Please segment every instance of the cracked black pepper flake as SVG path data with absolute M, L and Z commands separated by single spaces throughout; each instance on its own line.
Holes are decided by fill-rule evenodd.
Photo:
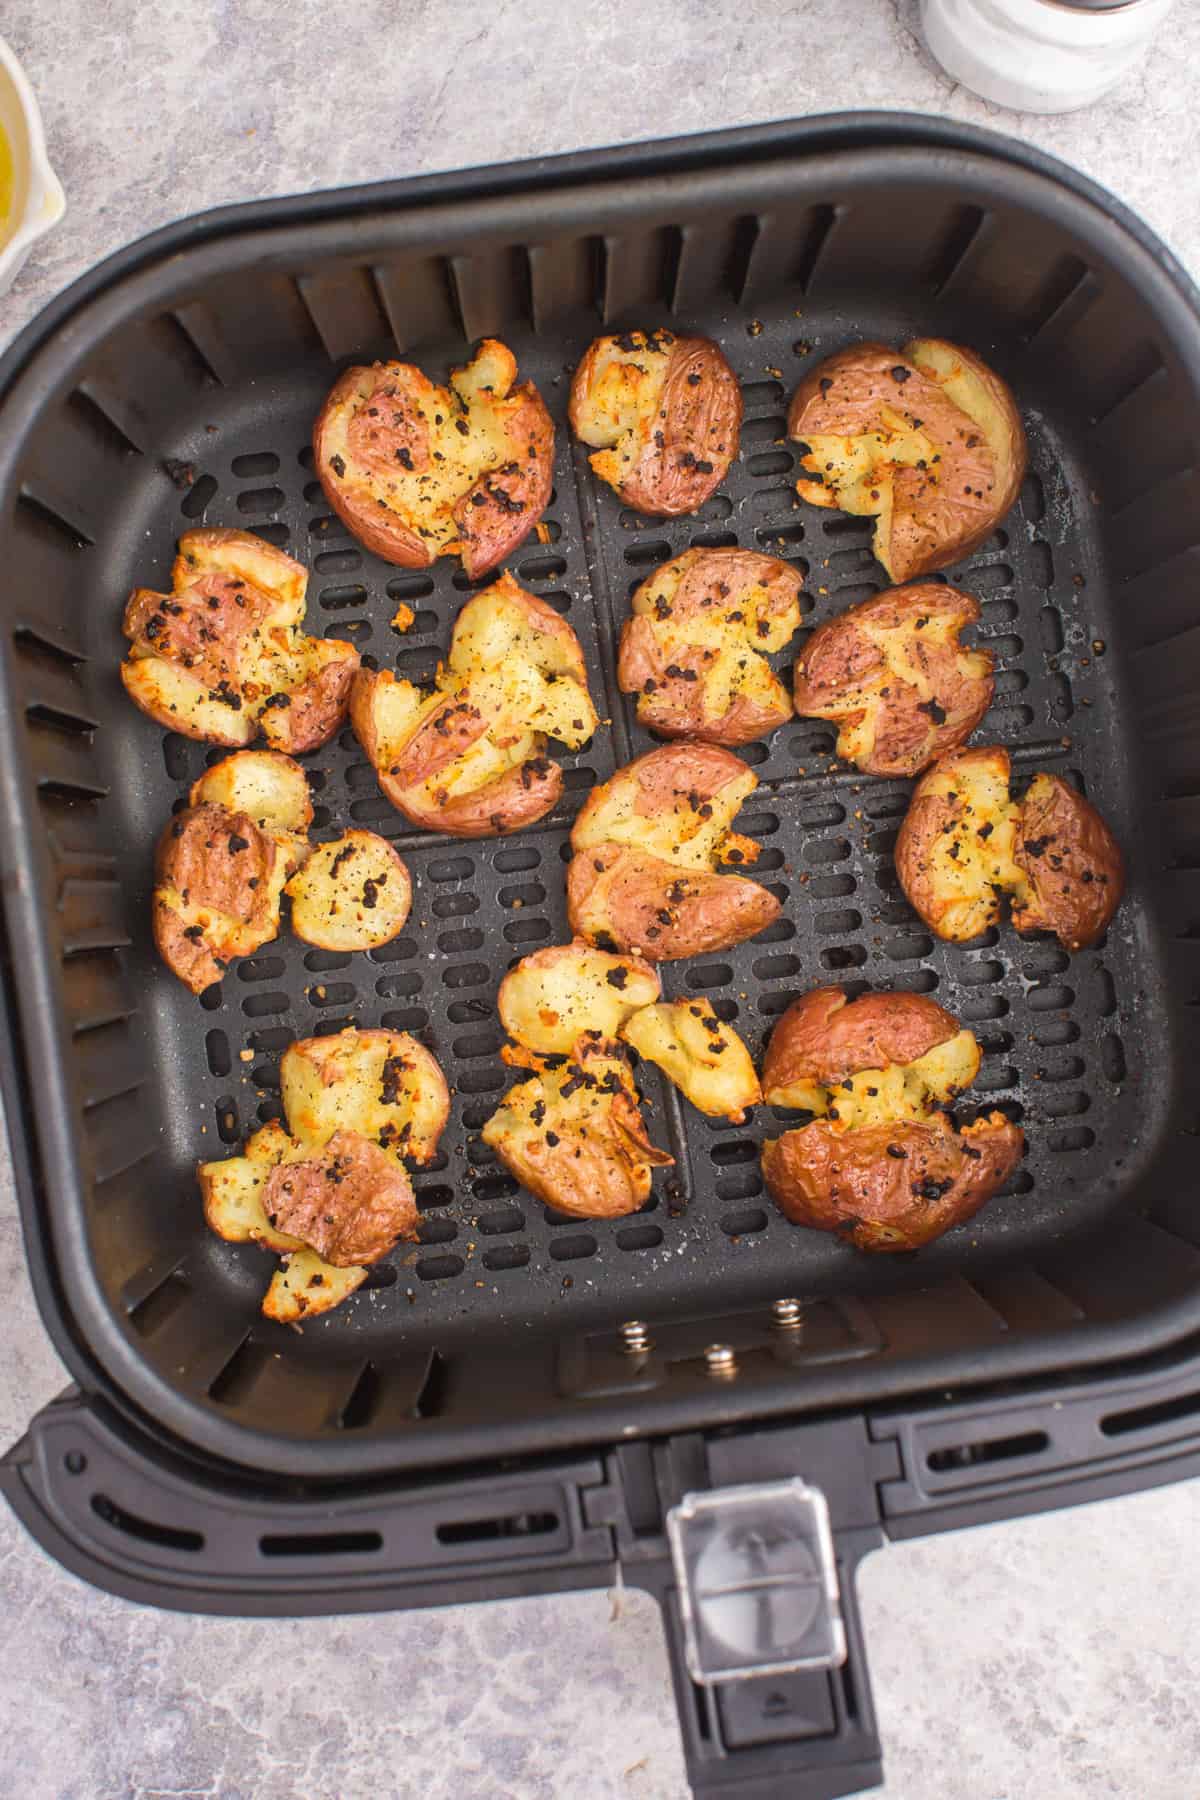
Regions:
M 557 1146 L 561 1140 L 558 1134 L 551 1130 L 545 1132 L 545 1141 L 548 1146 L 552 1148 Z
M 889 1144 L 886 1148 L 888 1156 L 897 1160 L 907 1160 L 907 1153 L 901 1146 L 894 1144 Z
M 893 366 L 890 372 L 893 378 L 897 383 L 902 385 L 910 378 L 912 371 L 903 364 L 898 364 Z
M 608 971 L 606 978 L 608 984 L 619 990 L 625 990 L 628 978 L 628 970 L 622 967 Z
M 1036 859 L 1042 857 L 1052 840 L 1051 835 L 1047 834 L 1039 838 L 1025 839 L 1023 843 L 1023 848 L 1026 854 Z
M 344 478 L 346 472 L 344 459 L 338 454 L 333 454 L 330 459 L 330 466 L 334 473 L 340 478 Z
M 250 840 L 237 833 L 232 833 L 228 840 L 228 848 L 231 854 L 238 854 L 250 848 Z
M 947 715 L 943 707 L 934 699 L 918 704 L 918 710 L 927 714 L 935 725 L 939 726 L 945 723 Z

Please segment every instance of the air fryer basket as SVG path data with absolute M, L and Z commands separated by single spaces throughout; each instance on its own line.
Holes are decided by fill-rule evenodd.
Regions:
M 1200 484 L 1195 467 L 1200 334 L 1193 293 L 1160 246 L 1095 188 L 1003 139 L 879 114 L 229 210 L 172 228 L 116 258 L 63 297 L 7 356 L 0 407 L 4 707 L 0 794 L 10 1017 L 5 1084 L 32 1264 L 45 1317 L 86 1394 L 208 1466 L 352 1483 L 390 1471 L 891 1403 L 930 1390 L 1055 1376 L 1172 1345 L 1200 1325 L 1200 1231 L 1193 1212 L 1200 795 Z M 861 336 L 898 343 L 917 330 L 968 340 L 1012 383 L 1028 426 L 1032 465 L 1017 508 L 980 552 L 946 574 L 984 602 L 979 637 L 998 658 L 997 700 L 979 735 L 1010 746 L 1018 776 L 1049 766 L 1080 785 L 1109 817 L 1130 858 L 1130 895 L 1103 944 L 1078 956 L 1002 928 L 970 947 L 934 943 L 898 892 L 889 855 L 908 788 L 834 765 L 830 730 L 802 719 L 744 752 L 761 781 L 740 826 L 763 842 L 759 873 L 785 903 L 780 922 L 738 950 L 663 968 L 668 994 L 701 993 L 758 1048 L 794 994 L 829 980 L 930 992 L 973 1027 L 986 1053 L 974 1100 L 1023 1120 L 1030 1151 L 1011 1187 L 971 1224 L 918 1256 L 872 1259 L 783 1222 L 763 1192 L 756 1153 L 770 1109 L 742 1128 L 702 1119 L 650 1077 L 651 1121 L 677 1157 L 636 1219 L 566 1223 L 520 1192 L 477 1135 L 504 1084 L 494 992 L 513 959 L 567 936 L 562 892 L 570 817 L 591 785 L 648 745 L 614 679 L 614 641 L 633 586 L 662 559 L 694 544 L 738 544 L 784 554 L 805 572 L 805 628 L 884 585 L 864 522 L 798 504 L 783 423 L 790 388 L 815 359 Z M 413 832 L 387 804 L 350 732 L 307 760 L 325 835 L 359 823 L 390 836 L 409 858 L 417 896 L 405 935 L 371 955 L 331 956 L 282 935 L 197 1003 L 157 965 L 147 929 L 152 843 L 213 750 L 163 733 L 128 704 L 118 681 L 120 603 L 134 582 L 162 585 L 178 533 L 199 522 L 255 529 L 311 567 L 310 625 L 409 675 L 431 672 L 469 584 L 453 564 L 402 573 L 360 550 L 327 509 L 306 446 L 318 400 L 348 362 L 409 353 L 440 374 L 485 332 L 506 338 L 560 426 L 547 543 L 529 540 L 508 565 L 579 631 L 605 728 L 566 764 L 564 807 L 532 832 L 471 845 Z M 349 1023 L 413 1030 L 436 1050 L 455 1094 L 442 1157 L 417 1183 L 423 1232 L 350 1304 L 296 1334 L 258 1317 L 270 1260 L 207 1234 L 192 1171 L 278 1111 L 278 1053 L 291 1038 Z M 744 386 L 741 460 L 697 518 L 658 523 L 628 512 L 595 480 L 564 425 L 570 369 L 597 328 L 657 324 L 697 327 L 720 341 Z M 907 1470 L 856 1444 L 867 1486 Z M 716 1381 L 703 1351 L 716 1340 L 734 1351 L 734 1373 Z M 780 1329 L 779 1300 L 802 1302 L 804 1329 Z M 632 1356 L 627 1323 L 646 1320 L 652 1348 Z M 388 627 L 400 599 L 417 613 L 403 638 Z M 287 1604 L 320 1604 L 317 1583 L 300 1583 Z
M 440 1432 L 482 1421 L 540 1442 L 547 1418 L 612 1385 L 614 1329 L 631 1317 L 702 1322 L 793 1295 L 820 1306 L 822 1364 L 840 1349 L 868 1392 L 920 1348 L 981 1358 L 1037 1337 L 1043 1364 L 1111 1354 L 1113 1327 L 1141 1325 L 1197 1284 L 1184 1200 L 1192 820 L 1186 547 L 1196 536 L 1194 322 L 1161 270 L 1096 207 L 994 155 L 894 148 L 716 166 L 412 210 L 375 195 L 311 224 L 240 214 L 109 282 L 19 376 L 6 407 L 5 595 L 11 732 L 7 909 L 33 1101 L 51 1180 L 49 1232 L 76 1328 L 122 1390 L 219 1455 L 313 1474 L 445 1456 Z M 656 1118 L 679 1159 L 639 1218 L 583 1225 L 550 1218 L 493 1161 L 477 1133 L 504 1082 L 493 996 L 511 960 L 566 935 L 562 882 L 569 814 L 592 783 L 647 745 L 613 679 L 613 639 L 633 584 L 687 544 L 738 543 L 784 553 L 806 572 L 806 626 L 881 586 L 866 523 L 797 504 L 783 422 L 788 391 L 812 360 L 861 335 L 897 342 L 919 328 L 969 339 L 1012 381 L 1031 432 L 1031 471 L 1016 512 L 954 579 L 983 600 L 981 636 L 999 659 L 996 705 L 979 733 L 1012 746 L 1019 771 L 1047 765 L 1078 781 L 1111 818 L 1132 860 L 1131 895 L 1103 946 L 1075 957 L 1002 928 L 971 948 L 934 944 L 897 891 L 889 855 L 907 787 L 833 767 L 829 728 L 802 720 L 746 752 L 761 781 L 742 825 L 765 846 L 759 869 L 785 902 L 783 920 L 740 950 L 665 968 L 670 993 L 703 992 L 757 1046 L 794 993 L 831 978 L 933 992 L 981 1035 L 987 1056 L 975 1094 L 1025 1120 L 1030 1152 L 1010 1191 L 971 1225 L 916 1258 L 867 1260 L 828 1237 L 791 1229 L 763 1196 L 755 1145 L 773 1121 L 713 1126 L 649 1083 Z M 431 672 L 467 583 L 450 563 L 403 573 L 361 551 L 328 511 L 306 449 L 312 416 L 335 371 L 353 359 L 411 351 L 440 371 L 485 331 L 504 335 L 560 422 L 548 544 L 529 540 L 511 564 L 579 629 L 607 728 L 567 764 L 567 806 L 537 830 L 476 845 L 406 830 L 349 733 L 309 759 L 326 833 L 361 823 L 390 835 L 410 858 L 418 898 L 405 936 L 373 955 L 331 956 L 282 935 L 198 1004 L 156 964 L 147 927 L 152 842 L 213 750 L 163 733 L 126 703 L 118 681 L 120 602 L 132 583 L 164 581 L 178 532 L 199 521 L 252 527 L 310 564 L 312 625 L 411 675 Z M 440 1164 L 419 1181 L 423 1245 L 394 1259 L 395 1278 L 297 1335 L 258 1320 L 267 1259 L 209 1237 L 195 1202 L 193 1167 L 277 1112 L 278 1054 L 289 1038 L 350 1023 L 417 1030 L 432 1044 L 457 1092 Z M 695 325 L 719 338 L 745 385 L 742 459 L 698 518 L 662 523 L 627 512 L 595 483 L 563 423 L 570 368 L 596 327 L 640 322 Z M 773 1369 L 790 1408 L 831 1389 Z M 741 1349 L 767 1342 L 762 1317 L 737 1324 Z M 402 639 L 387 624 L 400 598 L 418 615 Z M 649 1397 L 671 1383 L 669 1365 L 634 1382 Z M 182 491 L 170 478 L 171 459 L 198 474 Z

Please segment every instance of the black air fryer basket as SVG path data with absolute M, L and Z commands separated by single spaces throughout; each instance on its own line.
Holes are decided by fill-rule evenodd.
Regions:
M 1200 320 L 1195 292 L 1160 244 L 1107 195 L 1065 168 L 993 135 L 900 115 L 847 116 L 231 209 L 173 226 L 112 259 L 53 303 L 0 364 L 0 840 L 7 1017 L 2 1073 L 28 1251 L 42 1315 L 78 1386 L 34 1421 L 1 1470 L 9 1501 L 50 1553 L 103 1588 L 168 1607 L 266 1615 L 400 1606 L 634 1581 L 664 1605 L 690 1774 L 698 1792 L 833 1797 L 878 1780 L 879 1753 L 853 1601 L 856 1560 L 880 1541 L 1161 1481 L 1200 1464 L 1200 1217 L 1194 1200 L 1200 1013 Z M 650 1079 L 651 1119 L 678 1159 L 636 1219 L 567 1223 L 517 1188 L 478 1136 L 503 1086 L 495 987 L 513 959 L 565 937 L 564 864 L 571 814 L 594 783 L 650 744 L 614 683 L 614 641 L 633 584 L 689 544 L 764 547 L 804 570 L 806 628 L 884 585 L 866 521 L 798 505 L 783 419 L 790 390 L 814 359 L 863 336 L 899 343 L 917 331 L 969 341 L 1012 383 L 1028 427 L 1032 464 L 1017 509 L 952 579 L 980 597 L 997 698 L 979 736 L 1080 785 L 1110 819 L 1130 859 L 1130 894 L 1103 944 L 1076 956 L 1003 928 L 968 946 L 934 943 L 898 892 L 890 855 L 908 786 L 834 767 L 829 729 L 801 719 L 745 752 L 761 782 L 740 825 L 764 845 L 757 871 L 784 903 L 780 921 L 738 950 L 663 967 L 668 994 L 701 994 L 758 1049 L 790 998 L 828 980 L 934 994 L 978 1034 L 986 1054 L 974 1098 L 1023 1121 L 1030 1149 L 1016 1179 L 977 1219 L 917 1256 L 873 1258 L 785 1223 L 764 1193 L 756 1152 L 770 1109 L 740 1128 L 702 1118 Z M 282 935 L 197 1002 L 156 963 L 148 929 L 152 847 L 161 823 L 216 751 L 161 732 L 120 691 L 121 603 L 133 584 L 164 585 L 177 534 L 196 522 L 251 527 L 311 567 L 309 625 L 408 675 L 431 673 L 468 583 L 454 564 L 403 573 L 360 550 L 325 506 L 306 444 L 319 399 L 349 362 L 407 353 L 441 373 L 485 332 L 509 341 L 560 426 L 547 543 L 529 539 L 508 565 L 579 631 L 606 729 L 566 764 L 565 805 L 533 831 L 473 844 L 412 832 L 386 802 L 350 733 L 308 759 L 326 836 L 355 822 L 391 836 L 410 862 L 417 898 L 405 935 L 373 954 L 330 955 Z M 417 1182 L 423 1229 L 353 1301 L 298 1333 L 260 1319 L 269 1259 L 205 1231 L 192 1171 L 278 1111 L 278 1055 L 288 1040 L 349 1023 L 413 1030 L 435 1049 L 455 1092 L 443 1156 Z M 720 341 L 744 385 L 742 457 L 699 516 L 660 523 L 628 512 L 595 480 L 564 424 L 570 369 L 599 327 L 695 327 Z M 402 639 L 387 624 L 402 599 L 417 616 Z

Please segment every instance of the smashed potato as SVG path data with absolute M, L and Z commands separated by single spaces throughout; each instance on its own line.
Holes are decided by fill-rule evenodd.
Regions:
M 654 516 L 674 516 L 696 511 L 719 487 L 737 453 L 743 406 L 737 379 L 717 344 L 704 337 L 677 337 L 667 329 L 600 337 L 593 342 L 579 364 L 572 383 L 568 417 L 578 438 L 597 451 L 589 459 L 592 469 L 633 509 Z
M 501 562 L 528 534 L 550 500 L 555 428 L 533 383 L 516 384 L 517 364 L 503 342 L 483 339 L 469 364 L 452 371 L 448 387 L 435 385 L 413 364 L 392 362 L 350 368 L 336 381 L 316 421 L 313 443 L 316 470 L 332 509 L 367 548 L 390 562 L 409 568 L 427 568 L 439 555 L 458 555 L 468 576 L 480 577 Z
M 849 1003 L 841 987 L 810 991 L 783 1013 L 762 1068 L 766 1102 L 816 1113 L 813 1122 L 763 1143 L 762 1166 L 768 1189 L 792 1223 L 839 1233 L 863 1251 L 916 1250 L 974 1215 L 1006 1181 L 1024 1152 L 1024 1134 L 999 1111 L 957 1129 L 942 1110 L 975 1079 L 981 1059 L 977 1041 L 949 1013 L 922 995 L 874 992 Z
M 500 984 L 497 1006 L 501 1021 L 512 1040 L 529 1050 L 549 1054 L 570 1054 L 583 1033 L 590 1031 L 614 1039 L 630 1014 L 658 999 L 662 987 L 655 969 L 639 958 L 609 954 L 582 942 L 545 948 L 522 959 Z
M 917 784 L 896 844 L 895 865 L 902 888 L 916 911 L 937 935 L 956 942 L 971 939 L 999 920 L 1003 896 L 1010 899 L 1013 925 L 1018 932 L 1051 931 L 1072 952 L 1095 942 L 1107 928 L 1124 892 L 1124 867 L 1119 847 L 1098 811 L 1062 778 L 1042 771 L 1035 775 L 1022 801 L 1010 799 L 1010 757 L 1003 747 L 989 746 L 944 756 Z
M 296 1041 L 285 1051 L 281 1065 L 281 1094 L 287 1123 L 273 1121 L 251 1136 L 240 1156 L 200 1165 L 198 1173 L 207 1225 L 228 1242 L 255 1242 L 287 1258 L 271 1283 L 262 1308 L 265 1316 L 289 1324 L 332 1309 L 364 1282 L 369 1265 L 387 1253 L 399 1238 L 415 1238 L 419 1214 L 403 1159 L 431 1161 L 448 1114 L 449 1096 L 442 1073 L 430 1053 L 407 1034 L 347 1029 L 336 1036 Z
M 524 590 L 505 572 L 496 583 L 467 602 L 455 623 L 448 659 L 431 694 L 387 671 L 359 671 L 351 699 L 351 722 L 389 801 L 416 825 L 455 836 L 476 837 L 514 831 L 543 817 L 562 795 L 562 770 L 544 754 L 549 736 L 576 750 L 594 733 L 598 720 L 588 692 L 583 653 L 573 629 L 545 602 Z
M 752 771 L 729 751 L 711 745 L 679 743 L 657 749 L 629 764 L 593 791 L 577 818 L 570 838 L 574 854 L 568 870 L 568 919 L 575 934 L 602 948 L 637 953 L 653 963 L 728 947 L 755 935 L 778 916 L 781 902 L 766 889 L 741 875 L 716 872 L 720 863 L 751 864 L 760 852 L 754 840 L 731 832 L 733 817 L 758 783 Z
M 277 835 L 292 835 L 304 841 L 312 822 L 313 808 L 307 780 L 302 767 L 289 756 L 275 751 L 243 751 L 227 757 L 206 770 L 190 788 L 189 799 L 193 807 L 209 803 L 247 814 L 259 828 Z
M 621 636 L 617 679 L 624 692 L 637 694 L 638 721 L 659 735 L 736 747 L 764 736 L 789 720 L 793 710 L 785 687 L 766 660 L 767 655 L 783 649 L 800 624 L 800 572 L 777 558 L 735 548 L 692 549 L 664 564 L 636 590 Z
M 352 676 L 359 665 L 358 651 L 340 640 L 308 637 L 302 631 L 308 575 L 303 566 L 252 533 L 222 529 L 197 529 L 180 538 L 169 595 L 137 588 L 126 605 L 123 628 L 132 645 L 120 675 L 133 701 L 159 724 L 184 736 L 237 747 L 250 743 L 260 731 L 274 749 L 297 754 L 319 747 L 336 732 L 346 712 Z
M 374 1141 L 390 1153 L 423 1164 L 432 1160 L 449 1112 L 449 1094 L 442 1072 L 433 1055 L 411 1035 L 383 1030 L 361 1030 L 350 1027 L 337 1034 L 296 1041 L 283 1052 L 280 1066 L 282 1103 L 292 1134 L 306 1142 L 324 1145 L 337 1131 L 351 1131 Z
M 411 910 L 412 888 L 408 869 L 397 851 L 384 839 L 369 831 L 351 830 L 334 840 L 317 846 L 284 890 L 292 901 L 291 924 L 296 935 L 306 942 L 334 952 L 374 949 L 396 938 Z
M 482 1137 L 519 1181 L 533 1194 L 562 1213 L 581 1218 L 614 1218 L 639 1210 L 650 1196 L 652 1168 L 672 1164 L 673 1158 L 651 1144 L 625 1052 L 620 1044 L 592 1033 L 582 1037 L 570 1058 L 555 1068 L 536 1057 L 538 1073 L 512 1088 L 482 1129 Z
M 794 671 L 795 712 L 838 723 L 837 754 L 865 772 L 904 776 L 916 774 L 938 755 L 962 743 L 985 715 L 995 691 L 991 654 L 961 644 L 959 634 L 964 625 L 978 622 L 981 607 L 972 596 L 938 582 L 894 588 L 856 605 L 817 627 L 800 652 Z
M 280 898 L 286 882 L 302 860 L 306 846 L 295 834 L 265 832 L 248 814 L 209 803 L 190 807 L 174 816 L 160 837 L 156 855 L 152 916 L 154 942 L 165 964 L 195 994 L 221 979 L 231 959 L 250 954 L 279 934 Z
M 899 352 L 870 342 L 845 349 L 815 367 L 799 386 L 789 409 L 788 433 L 806 447 L 800 462 L 809 475 L 796 484 L 800 497 L 812 504 L 876 518 L 873 551 L 893 581 L 900 582 L 941 569 L 965 557 L 985 541 L 1016 500 L 1028 461 L 1025 435 L 1013 397 L 999 377 L 973 352 L 942 339 L 913 339 Z
M 739 1035 L 727 1024 L 719 1020 L 709 1005 L 694 1000 L 644 1005 L 627 1019 L 619 1034 L 639 1055 L 656 1064 L 700 1112 L 738 1124 L 744 1121 L 747 1109 L 759 1103 L 763 1095 L 748 1049 Z

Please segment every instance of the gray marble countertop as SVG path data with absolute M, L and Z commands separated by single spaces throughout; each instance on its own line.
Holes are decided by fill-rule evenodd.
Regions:
M 233 200 L 850 107 L 913 109 L 994 125 L 1075 163 L 1126 200 L 1200 273 L 1200 179 L 1195 152 L 1195 70 L 1200 67 L 1200 6 L 1185 0 L 1145 66 L 1101 107 L 1060 119 L 1022 118 L 979 102 L 941 74 L 920 47 L 916 0 L 646 0 L 633 10 L 602 0 L 575 9 L 559 0 L 367 0 L 335 9 L 297 0 L 8 0 L 2 26 L 41 95 L 51 158 L 68 192 L 68 213 L 0 304 L 1 343 L 65 283 L 111 250 L 175 216 Z M 149 1611 L 95 1594 L 47 1560 L 0 1509 L 0 1796 L 36 1800 L 375 1800 L 390 1796 L 682 1800 L 686 1794 L 661 1631 L 654 1607 L 640 1595 L 589 1594 L 395 1616 L 270 1623 L 197 1619 Z M 1194 1688 L 1200 1660 L 1200 1482 L 1053 1515 L 891 1548 L 866 1563 L 860 1589 L 888 1770 L 885 1800 L 1180 1800 L 1197 1792 L 1200 1740 Z M 0 1447 L 66 1382 L 32 1305 L 5 1155 L 0 1188 Z

